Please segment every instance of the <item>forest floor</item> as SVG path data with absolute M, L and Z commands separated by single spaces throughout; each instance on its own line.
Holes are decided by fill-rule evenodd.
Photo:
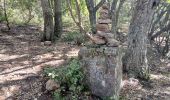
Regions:
M 37 100 L 35 99 L 42 100 L 52 100 L 47 96 L 51 96 L 48 94 L 44 94 L 45 90 L 44 85 L 47 80 L 43 79 L 43 73 L 42 71 L 44 67 L 53 66 L 57 67 L 63 64 L 67 61 L 67 58 L 77 56 L 78 50 L 80 49 L 76 46 L 72 46 L 65 43 L 59 43 L 53 44 L 49 46 L 45 46 L 41 43 L 40 38 L 40 33 L 38 28 L 34 26 L 13 26 L 9 32 L 8 31 L 4 32 L 0 32 L 0 100 Z M 0 27 L 1 28 L 4 26 L 2 25 Z
M 69 58 L 77 56 L 80 47 L 73 45 L 67 43 L 61 42 L 47 46 L 43 44 L 40 40 L 40 33 L 39 28 L 30 25 L 24 26 L 16 26 L 14 25 L 10 31 L 0 31 L 0 100 L 52 100 L 52 97 L 49 93 L 45 92 L 45 82 L 47 81 L 43 76 L 43 69 L 49 66 L 53 66 L 57 67 L 67 62 Z M 123 100 L 170 100 L 170 64 L 169 60 L 161 59 L 159 63 L 155 62 L 154 67 L 152 65 L 151 74 L 151 80 L 147 81 L 140 81 L 140 86 L 133 88 L 124 88 L 122 92 L 121 96 Z M 4 25 L 0 23 L 0 30 L 3 30 Z

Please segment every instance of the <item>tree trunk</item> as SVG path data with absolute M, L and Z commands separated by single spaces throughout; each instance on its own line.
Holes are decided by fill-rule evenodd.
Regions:
M 95 34 L 97 30 L 96 29 L 96 12 L 92 11 L 90 11 L 89 16 L 90 24 L 92 33 L 94 33 Z
M 99 8 L 104 4 L 106 0 L 101 0 L 95 7 L 94 0 L 85 0 L 86 2 L 87 8 L 89 12 L 89 17 L 91 29 L 92 33 L 95 34 L 97 30 L 96 29 L 96 13 Z
M 77 21 L 76 18 L 73 13 L 71 4 L 71 0 L 67 0 L 67 3 L 68 9 L 75 24 L 79 27 L 80 33 L 85 33 L 85 31 L 82 26 L 82 19 L 81 14 L 80 5 L 77 0 L 75 0 L 76 4 L 76 12 L 78 19 L 77 17 Z
M 52 11 L 49 4 L 49 0 L 41 0 L 42 10 L 43 10 L 44 24 L 44 31 L 42 39 L 42 41 L 52 41 L 54 37 L 54 31 L 53 33 L 54 28 L 53 21 Z
M 114 0 L 112 3 L 111 10 L 111 14 L 112 24 L 111 29 L 112 33 L 116 36 L 114 36 L 116 39 L 117 35 L 116 37 L 117 31 L 117 27 L 119 15 L 120 10 L 123 5 L 125 1 L 126 0 Z
M 154 11 L 154 9 L 156 5 L 156 0 L 137 0 L 136 8 L 135 8 L 131 23 L 129 28 L 128 41 L 128 49 L 124 58 L 124 65 L 127 67 L 125 67 L 129 74 L 136 77 L 147 79 L 149 78 L 149 71 L 147 57 L 146 58 L 147 50 L 147 34 L 150 28 L 149 28 L 153 17 Z
M 62 0 L 54 0 L 54 15 L 55 13 L 54 18 L 55 23 L 54 30 L 55 35 L 57 38 L 61 38 L 60 37 L 62 33 Z
M 6 5 L 6 0 L 4 0 L 4 6 L 3 4 L 4 8 L 4 12 L 6 23 L 8 30 L 10 30 L 9 22 L 7 14 Z

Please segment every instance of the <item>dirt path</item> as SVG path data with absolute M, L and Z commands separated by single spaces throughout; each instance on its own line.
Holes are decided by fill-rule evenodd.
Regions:
M 18 27 L 13 27 L 11 31 L 9 32 L 0 32 L 0 100 L 44 100 L 50 100 L 50 97 L 47 97 L 44 93 L 44 80 L 42 76 L 42 69 L 47 66 L 54 66 L 56 67 L 64 63 L 66 59 L 73 56 L 77 56 L 78 48 L 78 47 L 68 45 L 64 43 L 60 43 L 54 44 L 50 46 L 44 46 L 40 41 L 40 36 L 39 32 L 37 28 L 33 26 L 21 26 L 23 27 L 16 26 Z M 0 27 L 1 28 L 4 26 L 2 25 Z

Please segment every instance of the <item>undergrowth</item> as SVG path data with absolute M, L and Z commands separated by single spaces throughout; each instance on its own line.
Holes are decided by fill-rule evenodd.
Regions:
M 61 67 L 56 69 L 52 68 L 47 68 L 44 70 L 45 74 L 46 75 L 60 84 L 60 88 L 56 90 L 53 94 L 54 98 L 54 100 L 69 100 L 67 99 L 73 100 L 77 100 L 81 98 L 83 98 L 83 100 L 86 100 L 88 94 L 89 94 L 87 86 L 85 85 L 83 81 L 84 81 L 84 76 L 81 66 L 80 68 L 80 64 L 78 60 L 76 59 L 72 59 L 68 65 L 64 66 Z

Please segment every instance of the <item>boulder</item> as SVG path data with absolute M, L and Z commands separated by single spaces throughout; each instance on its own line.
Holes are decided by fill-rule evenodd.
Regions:
M 79 56 L 81 65 L 85 74 L 85 82 L 91 90 L 92 94 L 100 97 L 104 99 L 105 98 L 109 98 L 111 97 L 118 98 L 121 86 L 122 76 L 122 63 L 121 61 L 122 57 L 121 52 L 121 48 L 117 47 L 107 47 L 101 46 L 103 47 L 96 48 L 88 47 L 90 48 L 84 47 L 79 51 Z

